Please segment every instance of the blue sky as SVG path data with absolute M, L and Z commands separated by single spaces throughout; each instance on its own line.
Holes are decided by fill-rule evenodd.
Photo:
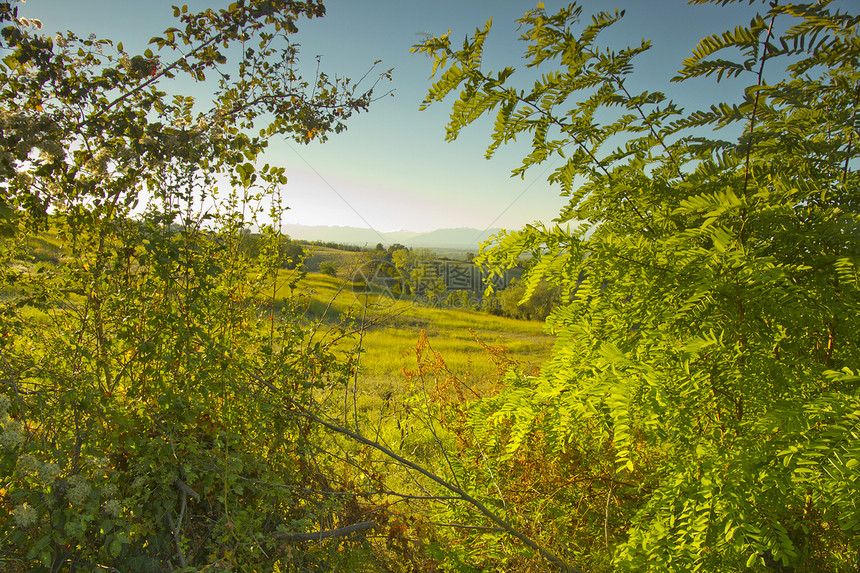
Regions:
M 527 148 L 520 146 L 500 150 L 492 161 L 484 159 L 491 121 L 472 126 L 453 144 L 443 141 L 449 103 L 436 104 L 425 112 L 418 109 L 430 83 L 431 60 L 408 51 L 426 33 L 437 35 L 448 32 L 457 44 L 492 17 L 494 26 L 486 46 L 485 70 L 511 65 L 521 69 L 524 44 L 518 41 L 515 20 L 536 6 L 536 1 L 470 0 L 415 1 L 411 0 L 329 0 L 326 18 L 299 23 L 299 32 L 294 38 L 309 66 L 319 54 L 323 72 L 358 79 L 379 59 L 378 71 L 393 68 L 393 81 L 379 83 L 378 92 L 393 90 L 393 95 L 375 103 L 367 114 L 352 118 L 348 131 L 322 144 L 303 145 L 285 141 L 273 142 L 265 160 L 286 167 L 289 183 L 282 192 L 290 208 L 282 222 L 312 225 L 347 225 L 373 228 L 381 232 L 397 230 L 427 231 L 439 228 L 465 227 L 514 229 L 535 221 L 549 222 L 556 216 L 565 200 L 545 181 L 554 161 L 534 169 L 523 179 L 509 177 Z M 619 7 L 628 13 L 602 40 L 618 49 L 650 38 L 654 48 L 639 58 L 633 88 L 660 90 L 686 108 L 707 107 L 717 101 L 735 101 L 741 96 L 738 85 L 715 85 L 713 80 L 670 85 L 669 80 L 701 37 L 748 23 L 754 10 L 746 2 L 732 7 L 690 6 L 676 0 L 588 0 L 581 2 L 585 14 Z M 41 18 L 45 32 L 70 29 L 83 36 L 91 32 L 143 51 L 146 41 L 174 23 L 170 0 L 30 0 L 20 8 L 21 15 Z M 188 1 L 191 10 L 224 7 L 228 1 Z M 550 13 L 568 3 L 544 2 Z

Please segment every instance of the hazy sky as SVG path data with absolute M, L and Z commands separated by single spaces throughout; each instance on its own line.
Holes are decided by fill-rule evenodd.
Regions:
M 516 21 L 537 2 L 490 0 L 328 0 L 326 18 L 300 22 L 296 39 L 308 64 L 319 54 L 323 72 L 358 79 L 379 59 L 378 71 L 393 68 L 393 81 L 378 84 L 379 93 L 392 89 L 394 96 L 375 103 L 367 114 L 352 118 L 348 131 L 322 144 L 303 145 L 284 141 L 273 142 L 266 161 L 285 166 L 290 181 L 283 193 L 290 208 L 283 222 L 311 225 L 350 225 L 388 231 L 403 229 L 417 231 L 466 226 L 482 229 L 493 227 L 516 228 L 537 220 L 548 222 L 555 217 L 564 201 L 545 179 L 558 160 L 533 168 L 524 179 L 509 177 L 527 148 L 522 146 L 500 150 L 492 161 L 483 158 L 492 122 L 471 126 L 455 143 L 444 142 L 444 127 L 451 102 L 436 104 L 425 112 L 418 109 L 430 83 L 431 60 L 408 50 L 427 33 L 438 35 L 451 30 L 455 46 L 492 16 L 494 26 L 485 49 L 484 70 L 495 70 L 507 65 L 522 68 L 524 43 L 517 41 Z M 650 38 L 653 50 L 639 57 L 633 88 L 661 90 L 686 108 L 707 107 L 716 100 L 738 101 L 738 87 L 706 81 L 678 85 L 668 81 L 701 37 L 748 23 L 754 10 L 745 3 L 731 7 L 691 6 L 676 0 L 590 0 L 582 2 L 586 14 L 620 7 L 628 14 L 601 39 L 619 49 Z M 83 36 L 91 32 L 143 50 L 146 41 L 174 23 L 170 0 L 30 0 L 20 8 L 21 15 L 41 18 L 45 32 L 70 29 Z M 191 10 L 225 7 L 228 0 L 188 1 Z M 549 13 L 568 3 L 545 2 Z

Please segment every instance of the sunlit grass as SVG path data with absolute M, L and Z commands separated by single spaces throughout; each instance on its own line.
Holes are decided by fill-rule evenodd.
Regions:
M 304 318 L 334 324 L 348 316 L 354 329 L 361 331 L 342 344 L 361 346 L 357 379 L 359 410 L 380 408 L 384 397 L 399 396 L 407 391 L 408 381 L 403 369 L 415 369 L 416 362 L 414 350 L 423 331 L 431 348 L 439 353 L 450 371 L 465 381 L 478 383 L 497 372 L 497 366 L 481 344 L 505 347 L 508 357 L 523 371 L 532 372 L 549 357 L 553 338 L 545 333 L 545 324 L 537 321 L 524 321 L 494 316 L 475 310 L 426 307 L 413 302 L 409 296 L 396 301 L 383 294 L 379 287 L 360 284 L 342 278 L 309 272 L 290 294 L 285 276 L 278 286 L 278 296 L 291 295 L 305 311 Z
M 279 315 L 283 306 L 294 306 L 310 329 L 317 321 L 329 327 L 343 324 L 357 333 L 339 343 L 344 350 L 361 345 L 357 380 L 362 393 L 370 397 L 367 407 L 376 405 L 381 396 L 404 393 L 408 382 L 403 370 L 415 367 L 414 350 L 423 331 L 433 351 L 439 352 L 449 369 L 465 380 L 481 380 L 493 374 L 497 368 L 480 343 L 507 348 L 509 358 L 525 371 L 531 371 L 549 357 L 552 338 L 545 333 L 543 322 L 517 320 L 494 316 L 476 310 L 427 307 L 415 302 L 408 295 L 394 301 L 380 286 L 352 280 L 362 254 L 334 252 L 341 255 L 338 276 L 284 269 L 278 271 L 274 282 L 258 284 L 253 304 L 260 305 L 262 313 Z M 34 240 L 34 247 L 58 259 L 63 250 L 56 236 L 46 235 Z M 29 307 L 26 318 L 36 324 L 50 320 L 47 314 Z M 335 256 L 324 249 L 323 258 Z
M 383 433 L 380 438 L 392 432 L 391 443 L 403 444 L 396 422 L 405 410 L 404 401 L 408 395 L 423 391 L 432 391 L 436 381 L 431 377 L 409 377 L 404 371 L 417 369 L 416 350 L 423 333 L 430 348 L 439 354 L 449 373 L 477 390 L 493 385 L 500 377 L 499 367 L 482 345 L 506 348 L 506 355 L 522 372 L 534 373 L 549 356 L 554 338 L 546 334 L 544 322 L 518 320 L 490 315 L 477 310 L 426 307 L 416 303 L 408 295 L 396 301 L 385 295 L 380 287 L 316 273 L 307 273 L 291 292 L 287 285 L 292 275 L 285 274 L 279 278 L 276 290 L 278 297 L 288 297 L 304 310 L 304 318 L 310 328 L 315 321 L 321 321 L 326 329 L 342 323 L 356 332 L 338 344 L 345 351 L 360 349 L 356 375 L 339 399 L 341 404 L 331 404 L 336 410 L 345 409 L 342 415 L 349 419 L 357 418 L 369 424 L 364 430 Z M 431 443 L 415 434 L 409 448 L 434 448 Z

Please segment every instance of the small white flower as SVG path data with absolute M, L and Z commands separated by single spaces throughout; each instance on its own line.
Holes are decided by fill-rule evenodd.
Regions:
M 73 507 L 79 507 L 85 504 L 90 493 L 92 487 L 86 482 L 85 477 L 78 475 L 69 478 L 70 487 L 66 496 Z
M 1 434 L 0 432 L 0 445 L 7 449 L 13 449 L 24 441 L 24 437 L 21 428 L 20 423 L 16 422 L 8 423 Z
M 52 197 L 56 197 L 60 195 L 62 189 L 58 183 L 54 181 L 48 181 L 46 186 L 47 188 L 48 194 L 52 196 Z
M 13 512 L 14 520 L 19 527 L 29 527 L 35 524 L 38 516 L 35 509 L 26 503 L 24 503 L 14 508 Z
M 17 463 L 19 473 L 23 475 L 36 475 L 38 474 L 42 464 L 37 458 L 29 454 L 23 454 L 18 458 Z
M 51 485 L 57 478 L 60 474 L 60 469 L 57 463 L 49 462 L 42 465 L 39 471 L 39 480 L 45 485 Z
M 116 517 L 120 515 L 121 511 L 121 506 L 118 500 L 114 499 L 109 499 L 103 506 L 104 511 L 108 516 Z

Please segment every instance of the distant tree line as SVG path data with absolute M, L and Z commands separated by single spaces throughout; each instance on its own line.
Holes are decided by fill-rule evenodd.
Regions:
M 417 294 L 410 280 L 398 280 L 408 276 L 418 261 L 450 261 L 451 259 L 438 256 L 428 249 L 413 249 L 398 243 L 386 247 L 380 242 L 373 249 L 335 242 L 295 240 L 284 234 L 279 238 L 280 250 L 278 257 L 280 267 L 291 270 L 302 266 L 308 255 L 308 247 L 321 247 L 350 252 L 372 253 L 374 267 L 372 274 L 380 280 L 390 279 L 387 285 L 395 296 Z M 561 303 L 561 290 L 546 283 L 541 283 L 527 300 L 523 300 L 526 286 L 515 278 L 507 287 L 488 295 L 480 291 L 465 291 L 460 289 L 442 290 L 427 299 L 442 306 L 456 308 L 470 308 L 487 312 L 494 315 L 523 320 L 543 320 Z M 242 238 L 240 250 L 248 258 L 258 258 L 266 236 L 256 233 L 246 232 Z M 318 271 L 335 277 L 338 272 L 337 266 L 330 262 L 322 262 Z
M 341 243 L 320 241 L 296 241 L 302 244 L 323 247 L 344 251 L 353 252 L 361 252 L 370 251 L 365 247 L 361 247 L 359 246 Z

